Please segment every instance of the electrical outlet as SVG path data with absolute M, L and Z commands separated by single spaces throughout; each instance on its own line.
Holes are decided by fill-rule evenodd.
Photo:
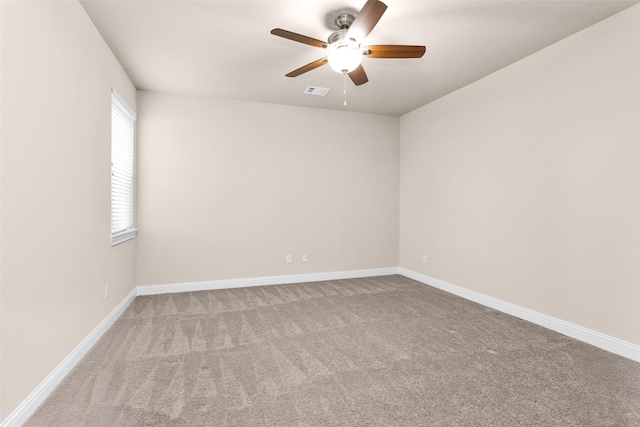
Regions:
M 109 288 L 109 284 L 105 285 L 104 292 L 104 298 L 107 299 L 109 298 L 109 292 L 110 294 L 109 290 L 110 292 Z
M 286 255 L 286 262 L 287 264 L 291 264 L 293 261 L 292 255 Z
M 423 264 L 427 264 L 427 255 L 423 255 L 422 258 L 422 262 Z
M 303 255 L 302 256 L 302 262 L 305 263 L 308 261 L 308 258 L 306 254 L 305 254 Z

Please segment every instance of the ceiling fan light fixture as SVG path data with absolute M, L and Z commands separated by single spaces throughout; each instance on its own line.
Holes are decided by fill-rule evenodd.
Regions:
M 345 74 L 355 70 L 360 64 L 362 60 L 362 53 L 359 45 L 348 43 L 339 43 L 335 45 L 331 45 L 327 48 L 329 51 L 327 56 L 327 60 L 331 68 L 338 73 Z
M 344 12 L 336 18 L 335 23 L 338 28 L 328 37 L 327 42 L 278 28 L 272 29 L 271 34 L 290 40 L 326 50 L 326 57 L 317 60 L 303 66 L 287 74 L 286 77 L 295 77 L 320 67 L 328 63 L 332 69 L 339 73 L 343 74 L 345 83 L 347 74 L 356 86 L 368 83 L 368 78 L 361 64 L 362 58 L 365 54 L 369 58 L 421 58 L 425 52 L 425 46 L 393 45 L 366 45 L 366 39 L 378 22 L 388 7 L 381 0 L 368 0 L 356 16 Z

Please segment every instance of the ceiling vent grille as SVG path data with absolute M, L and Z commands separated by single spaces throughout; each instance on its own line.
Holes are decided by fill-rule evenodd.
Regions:
M 325 96 L 330 90 L 330 88 L 326 88 L 320 87 L 308 86 L 304 92 L 305 94 L 319 96 Z

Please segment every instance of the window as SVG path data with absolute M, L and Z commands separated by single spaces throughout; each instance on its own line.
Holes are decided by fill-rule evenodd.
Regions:
M 124 101 L 115 90 L 112 90 L 111 146 L 111 245 L 113 246 L 135 237 L 137 231 L 134 226 L 134 211 L 135 199 L 134 195 L 135 135 L 135 128 L 136 114 Z

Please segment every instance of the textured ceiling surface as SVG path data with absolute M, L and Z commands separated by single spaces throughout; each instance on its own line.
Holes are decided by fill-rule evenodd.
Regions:
M 391 115 L 401 115 L 477 80 L 579 31 L 634 4 L 639 1 L 553 0 L 531 1 L 448 0 L 444 1 L 386 0 L 388 9 L 366 40 L 366 44 L 395 44 L 426 45 L 426 54 L 420 59 L 362 59 L 370 82 L 357 87 L 347 78 L 347 107 L 343 105 L 343 76 L 324 66 L 295 78 L 286 78 L 285 74 L 303 65 L 326 56 L 324 50 L 270 35 L 272 28 L 281 28 L 325 41 L 335 29 L 333 21 L 340 12 L 349 11 L 356 13 L 364 6 L 365 0 L 149 1 L 117 1 L 83 0 L 82 5 L 133 81 L 139 89 L 176 94 L 204 96 Z M 309 85 L 331 88 L 325 97 L 303 94 Z

